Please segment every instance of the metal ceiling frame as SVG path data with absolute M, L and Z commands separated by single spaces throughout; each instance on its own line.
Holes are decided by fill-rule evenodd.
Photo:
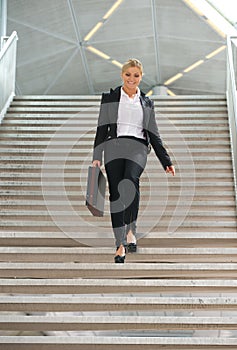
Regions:
M 154 44 L 155 52 L 156 70 L 157 80 L 157 84 L 158 86 L 161 82 L 160 66 L 159 51 L 159 38 L 157 24 L 158 22 L 156 10 L 155 0 L 151 0 L 152 21 L 154 36 Z
M 120 70 L 123 63 L 116 61 L 116 52 L 109 56 L 110 53 L 105 53 L 97 49 L 97 43 L 103 43 L 103 40 L 90 41 L 92 40 L 85 41 L 86 36 L 82 39 L 81 30 L 81 26 L 74 2 L 74 0 L 68 0 L 64 3 L 69 11 L 69 16 L 72 26 L 72 38 L 57 33 L 50 30 L 46 30 L 36 25 L 27 23 L 27 20 L 20 20 L 9 17 L 9 20 L 14 23 L 46 35 L 64 42 L 55 52 L 42 51 L 39 59 L 43 59 L 47 60 L 47 58 L 58 54 L 64 54 L 65 59 L 61 63 L 56 74 L 52 78 L 50 82 L 46 82 L 44 87 L 45 93 L 49 93 L 51 89 L 53 90 L 61 76 L 61 79 L 67 68 L 70 64 L 74 64 L 74 69 L 84 75 L 86 83 L 85 86 L 90 94 L 95 94 L 96 87 L 96 83 L 93 79 L 90 66 L 91 62 L 87 56 L 87 51 L 91 51 L 95 55 L 99 56 L 103 61 L 116 66 Z M 185 75 L 195 68 L 199 67 L 198 63 L 205 63 L 207 59 L 212 58 L 213 53 L 217 54 L 222 47 L 218 47 L 213 51 L 204 57 L 199 57 L 199 61 L 194 62 L 189 66 L 177 72 L 175 76 L 170 77 L 164 81 L 161 80 L 161 55 L 159 50 L 161 44 L 158 26 L 160 20 L 157 10 L 157 0 L 150 0 L 150 15 L 149 17 L 151 29 L 153 45 L 153 56 L 152 60 L 154 73 L 152 78 L 145 74 L 142 81 L 151 89 L 157 85 L 162 85 L 169 86 L 168 82 L 178 80 L 173 77 L 180 77 Z M 111 10 L 117 4 L 116 9 L 127 0 L 112 0 L 112 7 L 108 5 L 109 9 L 104 16 L 102 15 L 98 23 L 102 23 L 99 27 L 106 25 L 108 18 L 110 19 L 112 13 L 116 16 Z M 36 62 L 37 64 L 37 58 L 31 57 L 19 65 L 19 67 Z M 87 35 L 92 31 L 91 39 L 97 31 L 90 30 Z M 189 7 L 186 2 L 187 0 L 178 0 L 182 3 Z M 75 61 L 75 55 L 79 55 L 78 64 Z M 1 5 L 8 0 L 0 0 Z M 91 23 L 92 28 L 96 28 L 96 26 Z M 21 90 L 19 84 L 16 90 Z M 91 47 L 94 51 L 88 49 Z M 100 35 L 97 36 L 100 40 Z
M 6 36 L 7 30 L 7 0 L 0 0 L 0 25 L 1 23 L 0 32 L 0 37 L 2 36 Z
M 77 42 L 78 46 L 80 52 L 84 70 L 85 74 L 88 84 L 89 90 L 91 94 L 95 94 L 94 86 L 93 85 L 92 80 L 90 77 L 88 62 L 85 54 L 85 50 L 82 44 L 82 39 L 79 26 L 75 12 L 75 10 L 71 0 L 67 0 L 68 5 L 71 15 L 75 32 L 77 38 Z

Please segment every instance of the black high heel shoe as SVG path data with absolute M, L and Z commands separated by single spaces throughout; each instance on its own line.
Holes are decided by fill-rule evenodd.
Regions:
M 127 239 L 127 249 L 128 253 L 136 253 L 137 249 L 136 229 L 136 223 L 134 220 L 131 224 L 127 225 L 127 231 L 126 229 Z
M 133 237 L 131 242 L 127 242 L 127 249 L 128 253 L 133 253 L 137 252 L 137 243 L 135 235 L 133 233 Z
M 137 251 L 137 244 L 135 243 L 130 243 L 127 245 L 127 249 L 128 253 L 136 253 Z
M 124 263 L 126 254 L 126 248 L 124 247 L 125 252 L 123 256 L 118 255 L 117 254 L 114 258 L 115 263 Z M 116 251 L 120 248 L 118 246 Z

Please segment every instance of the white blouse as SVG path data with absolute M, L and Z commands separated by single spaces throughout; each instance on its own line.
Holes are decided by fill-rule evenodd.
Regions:
M 129 97 L 121 87 L 121 94 L 119 106 L 118 110 L 117 131 L 117 136 L 131 136 L 143 139 L 145 139 L 143 132 L 143 112 L 142 107 L 140 101 L 140 89 L 138 88 L 136 95 L 132 98 Z

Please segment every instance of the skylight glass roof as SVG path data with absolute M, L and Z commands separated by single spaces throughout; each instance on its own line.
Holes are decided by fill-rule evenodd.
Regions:
M 220 0 L 208 0 L 209 2 L 210 3 L 227 18 L 230 22 L 234 24 L 237 23 L 237 1 L 235 0 L 224 0 L 226 1 Z
M 237 0 L 182 0 L 196 12 L 206 20 L 210 26 L 214 28 L 220 35 L 224 37 L 227 35 L 235 36 L 237 35 L 237 31 L 235 27 L 235 23 L 237 22 Z M 231 20 L 229 14 L 231 14 Z

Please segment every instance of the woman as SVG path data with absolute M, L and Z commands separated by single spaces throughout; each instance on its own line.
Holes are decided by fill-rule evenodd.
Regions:
M 124 263 L 125 257 L 125 251 L 132 252 L 136 252 L 137 248 L 136 237 L 136 224 L 139 206 L 139 179 L 146 165 L 148 150 L 151 144 L 157 156 L 166 172 L 175 175 L 175 169 L 166 150 L 163 145 L 158 130 L 155 119 L 154 107 L 153 103 L 139 88 L 143 73 L 142 63 L 136 59 L 130 59 L 123 65 L 121 75 L 123 81 L 123 85 L 118 87 L 114 90 L 111 89 L 109 93 L 103 93 L 102 97 L 97 129 L 94 143 L 93 166 L 101 166 L 102 162 L 102 154 L 104 150 L 105 168 L 109 185 L 110 201 L 110 209 L 112 225 L 116 243 L 116 248 L 115 263 Z

